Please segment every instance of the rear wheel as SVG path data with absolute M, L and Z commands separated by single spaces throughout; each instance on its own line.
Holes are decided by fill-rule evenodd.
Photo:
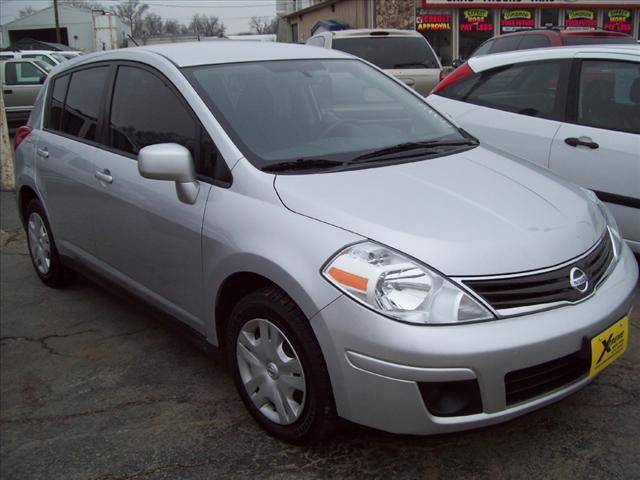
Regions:
M 29 202 L 26 211 L 27 226 L 26 227 L 28 248 L 33 265 L 38 276 L 42 282 L 51 287 L 58 287 L 67 283 L 71 276 L 71 272 L 61 264 L 58 252 L 51 231 L 49 223 L 41 204 L 38 199 L 34 199 Z
M 335 418 L 335 408 L 329 379 L 324 359 L 308 321 L 292 300 L 276 287 L 269 287 L 249 294 L 240 301 L 231 314 L 226 340 L 228 360 L 238 390 L 247 408 L 260 425 L 272 435 L 287 442 L 299 444 L 316 442 L 323 438 L 333 425 Z

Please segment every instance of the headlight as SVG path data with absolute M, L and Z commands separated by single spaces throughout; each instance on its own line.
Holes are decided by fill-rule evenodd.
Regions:
M 453 324 L 494 319 L 493 315 L 474 299 L 454 284 L 440 275 L 398 253 L 378 244 L 367 241 L 346 248 L 329 261 L 322 273 L 328 280 L 345 293 L 361 303 L 382 314 L 401 321 L 418 324 Z
M 603 202 L 599 200 L 594 192 L 588 189 L 582 188 L 586 195 L 595 203 L 596 203 L 607 224 L 613 244 L 615 258 L 618 258 L 621 252 L 623 240 L 615 219 L 608 207 Z

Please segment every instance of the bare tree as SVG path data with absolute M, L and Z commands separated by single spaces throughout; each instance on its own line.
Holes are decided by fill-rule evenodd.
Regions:
M 138 37 L 142 34 L 143 20 L 143 14 L 148 10 L 149 5 L 144 3 L 140 3 L 140 0 L 124 0 L 119 4 L 111 7 L 111 11 L 122 19 L 123 22 L 131 27 L 132 36 Z
M 147 35 L 161 35 L 163 32 L 163 20 L 161 16 L 157 14 L 153 13 L 148 13 L 144 18 L 142 27 Z
M 90 0 L 60 0 L 59 3 L 61 5 L 66 5 L 78 8 L 89 10 L 105 10 L 105 6 L 96 1 Z
M 249 22 L 250 29 L 255 33 L 260 34 L 273 34 L 277 33 L 278 27 L 278 21 L 277 17 L 270 19 L 267 17 L 263 17 L 253 16 Z
M 188 29 L 197 35 L 210 36 L 223 36 L 226 31 L 226 27 L 222 21 L 220 21 L 218 17 L 212 16 L 208 16 L 204 14 L 195 14 L 192 19 Z
M 178 21 L 174 19 L 169 19 L 164 22 L 164 32 L 168 34 L 176 35 L 181 33 L 182 29 L 183 28 L 187 28 Z
M 20 10 L 18 13 L 18 18 L 23 18 L 28 16 L 31 15 L 36 12 L 31 6 L 26 6 L 25 8 Z

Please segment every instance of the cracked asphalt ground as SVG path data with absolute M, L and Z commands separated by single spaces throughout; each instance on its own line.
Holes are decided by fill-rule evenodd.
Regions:
M 282 444 L 263 433 L 249 417 L 234 390 L 230 376 L 215 354 L 208 353 L 181 330 L 146 308 L 81 278 L 65 290 L 51 290 L 40 283 L 31 268 L 24 237 L 17 221 L 11 194 L 2 193 L 0 372 L 0 478 L 5 479 L 197 479 L 258 477 L 263 478 L 481 478 L 502 479 L 525 478 L 640 478 L 640 308 L 636 300 L 628 352 L 585 389 L 558 403 L 500 426 L 435 437 L 409 437 L 381 433 L 344 422 L 333 438 L 317 448 L 301 448 Z

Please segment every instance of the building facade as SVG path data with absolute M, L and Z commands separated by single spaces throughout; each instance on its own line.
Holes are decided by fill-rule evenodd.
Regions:
M 58 9 L 61 34 L 61 43 L 74 49 L 89 52 L 115 48 L 126 45 L 126 40 L 130 34 L 130 27 L 122 22 L 120 18 L 107 12 L 89 10 L 76 8 L 59 4 Z M 53 7 L 49 7 L 27 16 L 2 25 L 2 47 L 9 47 L 12 43 L 25 38 L 30 38 L 47 42 L 56 42 L 55 20 Z
M 385 28 L 416 29 L 428 39 L 444 65 L 450 65 L 454 59 L 467 58 L 481 43 L 495 35 L 536 28 L 599 29 L 623 32 L 640 39 L 640 1 L 622 0 L 297 0 L 282 0 L 279 15 L 286 20 L 280 29 L 279 41 L 306 42 L 318 21 L 333 21 L 348 25 L 348 28 Z

